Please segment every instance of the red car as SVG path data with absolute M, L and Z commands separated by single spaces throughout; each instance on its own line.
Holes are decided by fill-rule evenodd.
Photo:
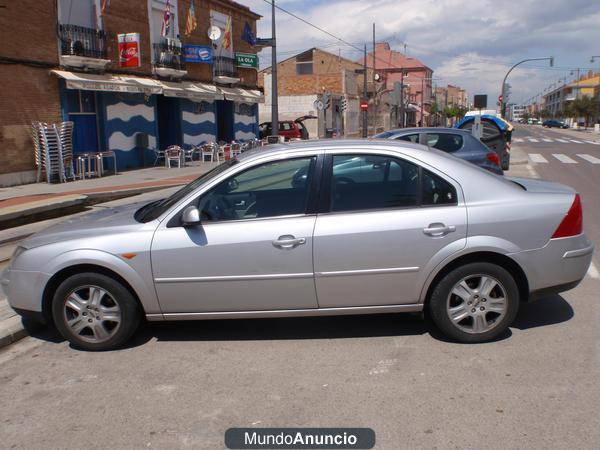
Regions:
M 306 115 L 298 118 L 293 121 L 291 120 L 279 120 L 279 131 L 278 135 L 283 136 L 287 142 L 291 139 L 301 139 L 305 140 L 309 138 L 309 134 L 303 122 L 305 119 L 317 119 L 317 117 L 312 115 Z M 261 139 L 272 135 L 272 126 L 271 122 L 264 122 L 259 125 L 259 135 Z

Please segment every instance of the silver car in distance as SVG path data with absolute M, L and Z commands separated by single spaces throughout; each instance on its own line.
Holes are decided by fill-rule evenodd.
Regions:
M 111 209 L 71 219 L 25 240 L 16 250 L 1 280 L 11 306 L 23 315 L 34 315 L 52 323 L 75 347 L 98 351 L 118 347 L 128 340 L 143 317 L 150 321 L 333 315 L 428 311 L 436 325 L 451 339 L 462 342 L 484 342 L 502 335 L 516 316 L 520 302 L 574 288 L 586 274 L 594 248 L 582 229 L 582 209 L 579 195 L 567 186 L 539 180 L 502 178 L 437 150 L 411 143 L 386 140 L 328 140 L 279 145 L 248 152 L 211 170 L 168 198 L 153 203 Z

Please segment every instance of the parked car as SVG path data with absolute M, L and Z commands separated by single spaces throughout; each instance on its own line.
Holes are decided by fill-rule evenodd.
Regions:
M 539 119 L 535 118 L 529 118 L 527 121 L 528 124 L 531 125 L 539 125 L 541 123 Z
M 415 143 L 420 143 L 436 149 L 444 151 L 481 167 L 499 175 L 503 173 L 497 153 L 491 150 L 479 140 L 473 137 L 470 131 L 459 130 L 454 128 L 408 128 L 386 131 L 374 136 L 376 138 L 391 139 L 407 141 Z
M 20 314 L 49 321 L 76 347 L 91 350 L 113 349 L 127 342 L 144 316 L 148 321 L 256 318 L 429 311 L 436 325 L 450 338 L 462 342 L 485 342 L 503 334 L 516 316 L 520 303 L 575 287 L 586 275 L 594 248 L 582 229 L 582 209 L 579 195 L 569 187 L 547 181 L 499 177 L 443 152 L 396 140 L 329 140 L 276 145 L 245 153 L 214 168 L 169 197 L 145 205 L 135 204 L 72 218 L 24 240 L 15 251 L 0 279 L 11 306 Z M 293 182 L 300 171 L 307 171 L 303 183 Z
M 309 139 L 309 133 L 304 123 L 305 120 L 310 119 L 317 119 L 317 116 L 309 115 L 305 115 L 293 120 L 287 120 L 279 121 L 279 135 L 284 137 L 286 141 L 293 139 L 300 139 L 305 140 Z M 261 139 L 272 135 L 272 122 L 264 122 L 259 125 L 259 135 Z
M 510 123 L 495 115 L 481 115 L 482 133 L 481 141 L 491 150 L 495 151 L 500 159 L 502 170 L 509 170 L 510 166 L 510 153 L 512 138 L 512 132 L 515 128 Z M 471 131 L 475 121 L 475 116 L 470 116 L 464 118 L 456 124 L 455 128 Z
M 550 119 L 545 121 L 541 124 L 545 127 L 550 128 L 555 128 L 553 127 L 564 129 L 566 129 L 570 127 L 564 122 L 554 119 Z

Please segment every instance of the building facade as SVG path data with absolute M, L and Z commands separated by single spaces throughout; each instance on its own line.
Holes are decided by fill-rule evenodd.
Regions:
M 52 123 L 70 120 L 74 122 L 74 153 L 115 150 L 119 171 L 154 164 L 154 149 L 163 149 L 170 145 L 192 146 L 211 141 L 246 140 L 258 134 L 258 103 L 264 99 L 257 86 L 256 22 L 261 17 L 244 6 L 229 0 L 194 0 L 194 21 L 189 20 L 191 0 L 23 0 L 7 4 L 0 15 L 0 73 L 3 101 L 0 107 L 0 151 L 6 164 L 0 165 L 0 185 L 25 183 L 35 180 L 34 154 L 30 134 L 31 122 L 36 121 Z M 208 31 L 211 26 L 220 30 L 209 39 Z
M 552 85 L 554 89 L 548 90 L 550 91 L 543 96 L 544 108 L 542 108 L 553 116 L 565 118 L 568 105 L 575 100 L 584 97 L 593 97 L 600 92 L 600 73 L 594 73 L 590 70 L 587 75 L 580 75 L 579 79 L 573 81 L 567 84 L 563 84 L 558 86 Z
M 363 75 L 355 72 L 363 68 L 358 63 L 318 48 L 312 48 L 278 63 L 277 67 L 278 83 L 278 104 L 279 120 L 292 120 L 305 115 L 315 115 L 317 119 L 303 121 L 311 137 L 326 137 L 333 129 L 339 135 L 357 137 L 361 135 L 360 110 L 360 100 L 362 91 Z M 271 67 L 259 72 L 259 85 L 264 88 L 265 103 L 258 106 L 260 122 L 271 121 Z M 329 107 L 322 109 L 317 108 L 318 101 Z
M 409 126 L 426 126 L 430 124 L 431 106 L 433 102 L 433 92 L 432 88 L 433 70 L 416 58 L 409 57 L 398 51 L 392 50 L 388 42 L 382 42 L 375 45 L 375 50 L 367 54 L 367 67 L 374 71 L 381 85 L 377 87 L 378 94 L 375 99 L 375 109 L 388 109 L 392 109 L 391 114 L 392 120 L 391 127 L 397 127 L 402 121 L 398 114 L 394 114 L 395 107 L 400 101 L 401 96 L 403 105 L 399 105 L 405 114 L 404 125 Z M 398 91 L 398 84 L 402 91 L 402 95 L 392 95 L 393 91 Z M 361 66 L 365 59 L 361 58 L 360 62 Z

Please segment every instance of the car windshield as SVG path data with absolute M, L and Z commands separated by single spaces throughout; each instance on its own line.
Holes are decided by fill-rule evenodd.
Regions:
M 138 221 L 144 223 L 149 222 L 156 219 L 173 206 L 204 183 L 217 176 L 229 168 L 238 163 L 238 159 L 234 158 L 219 165 L 210 170 L 188 184 L 170 196 L 166 198 L 149 203 L 136 211 L 134 218 Z

